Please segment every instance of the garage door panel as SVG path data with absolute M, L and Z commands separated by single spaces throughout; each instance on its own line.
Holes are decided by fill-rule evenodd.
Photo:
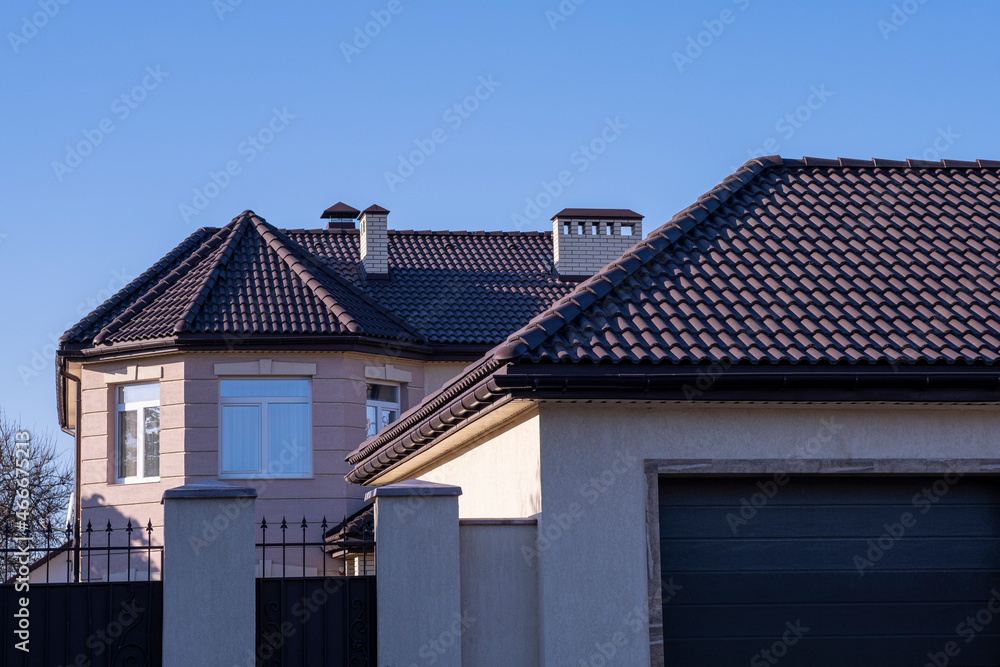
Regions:
M 794 477 L 777 484 L 773 478 L 697 478 L 660 481 L 661 574 L 673 593 L 664 603 L 664 644 L 668 665 L 747 665 L 780 638 L 786 623 L 799 621 L 810 629 L 802 639 L 781 649 L 781 666 L 927 665 L 929 654 L 940 654 L 950 667 L 1000 664 L 1000 485 L 990 478 L 965 477 L 946 485 L 941 478 Z M 986 614 L 990 620 L 967 645 L 959 629 L 966 618 Z M 746 520 L 733 529 L 732 514 Z M 950 642 L 954 656 L 941 653 Z M 746 502 L 757 503 L 753 511 L 746 510 Z M 756 664 L 774 664 L 762 658 Z
M 812 637 L 806 636 L 772 664 L 760 655 L 783 637 L 779 634 L 756 639 L 672 641 L 665 645 L 666 664 L 670 667 L 745 667 L 756 664 L 763 665 L 777 664 L 781 667 L 815 667 L 829 665 L 840 667 L 877 667 L 904 666 L 921 667 L 928 663 L 928 653 L 941 654 L 947 643 L 955 640 L 955 636 L 923 637 L 912 637 L 902 641 L 896 638 L 871 638 L 849 639 Z M 948 667 L 997 667 L 1000 654 L 1000 636 L 977 636 L 973 642 L 966 644 L 960 639 L 957 645 L 958 655 L 953 657 L 942 656 Z M 757 656 L 757 663 L 751 662 Z
M 993 504 L 950 504 L 931 507 L 925 511 L 910 504 L 881 506 L 873 505 L 846 506 L 842 505 L 776 505 L 768 503 L 759 507 L 735 505 L 706 507 L 688 506 L 683 513 L 669 513 L 661 525 L 661 538 L 667 539 L 699 537 L 738 538 L 782 537 L 854 537 L 877 538 L 886 532 L 886 523 L 898 532 L 896 525 L 906 519 L 905 535 L 915 537 L 935 536 L 944 533 L 974 537 L 992 536 L 1000 533 L 1000 519 Z
M 665 480 L 660 484 L 661 504 L 680 506 L 739 506 L 741 498 L 750 500 L 753 495 L 774 486 L 778 490 L 768 501 L 768 505 L 799 504 L 824 504 L 847 505 L 861 504 L 880 505 L 888 504 L 907 505 L 929 503 L 933 506 L 956 503 L 1000 503 L 1000 480 L 969 475 L 942 477 L 879 477 L 879 484 L 872 486 L 870 477 L 812 477 L 786 476 L 783 484 L 774 477 L 676 478 Z M 710 487 L 704 486 L 707 480 L 714 482 Z
M 727 627 L 726 634 L 731 637 L 766 637 L 777 628 L 784 629 L 787 622 L 800 622 L 809 629 L 808 637 L 848 635 L 858 637 L 893 635 L 898 636 L 935 634 L 943 627 L 956 628 L 966 617 L 973 617 L 984 608 L 986 600 L 971 602 L 893 603 L 878 604 L 877 611 L 880 617 L 877 623 L 867 616 L 870 606 L 864 603 L 847 604 L 825 603 L 790 604 L 749 604 L 739 607 L 728 605 L 666 605 L 664 612 L 664 637 L 671 638 L 719 636 L 719 625 Z
M 827 573 L 801 572 L 763 573 L 741 572 L 693 572 L 677 573 L 664 571 L 664 580 L 676 593 L 664 610 L 696 600 L 704 604 L 726 604 L 743 605 L 763 601 L 774 603 L 829 603 L 846 599 L 861 602 L 886 603 L 895 602 L 952 601 L 985 601 L 993 589 L 1000 591 L 1000 570 L 986 571 L 871 571 L 861 578 L 853 572 Z
M 901 569 L 925 569 L 938 567 L 940 562 L 947 562 L 952 570 L 980 568 L 984 562 L 1000 562 L 1000 538 L 905 538 L 886 542 L 887 550 L 872 549 L 867 540 L 836 538 L 825 539 L 781 540 L 750 539 L 670 540 L 676 549 L 662 560 L 662 567 L 671 572 L 741 569 L 750 571 L 823 570 L 853 570 L 856 574 L 882 568 Z

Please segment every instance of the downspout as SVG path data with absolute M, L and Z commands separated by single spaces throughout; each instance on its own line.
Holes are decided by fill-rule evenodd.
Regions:
M 81 413 L 82 401 L 82 380 L 64 371 L 61 371 L 62 378 L 73 379 L 76 388 L 74 397 L 75 405 L 74 411 L 75 417 L 75 429 L 70 429 L 64 426 L 60 427 L 62 431 L 74 437 L 74 498 L 73 543 L 74 547 L 73 568 L 73 581 L 80 581 L 81 556 L 80 545 L 80 537 L 82 502 L 82 485 L 81 481 L 82 459 L 82 432 L 81 427 L 82 417 Z

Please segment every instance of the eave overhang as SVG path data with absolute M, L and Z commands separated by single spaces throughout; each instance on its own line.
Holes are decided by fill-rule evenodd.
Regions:
M 346 459 L 356 467 L 346 476 L 350 483 L 370 485 L 389 471 L 510 401 L 601 401 L 807 403 L 909 403 L 1000 404 L 1000 367 L 934 364 L 849 366 L 748 365 L 603 365 L 524 363 L 504 365 L 491 358 L 402 417 L 395 425 L 360 446 Z

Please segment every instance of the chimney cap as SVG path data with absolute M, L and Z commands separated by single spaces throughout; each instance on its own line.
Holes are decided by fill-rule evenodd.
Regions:
M 326 209 L 321 215 L 321 219 L 356 219 L 360 213 L 358 210 L 341 202 L 339 202 L 334 205 Z
M 586 219 L 634 219 L 642 220 L 644 216 L 629 209 L 598 209 L 576 208 L 565 208 L 554 216 L 552 220 L 559 218 Z
M 387 214 L 391 212 L 386 209 L 375 204 L 364 210 L 363 213 L 380 214 Z

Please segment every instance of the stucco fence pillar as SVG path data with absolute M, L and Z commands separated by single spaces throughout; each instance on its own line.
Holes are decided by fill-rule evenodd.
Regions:
M 209 480 L 170 489 L 164 493 L 163 620 L 163 667 L 255 665 L 255 568 L 254 526 L 256 489 Z
M 459 667 L 462 663 L 462 636 L 471 621 L 462 614 L 458 497 L 461 493 L 460 487 L 413 480 L 376 488 L 366 493 L 366 500 L 374 502 L 376 544 L 378 639 L 378 667 L 408 667 L 433 664 L 437 667 Z

